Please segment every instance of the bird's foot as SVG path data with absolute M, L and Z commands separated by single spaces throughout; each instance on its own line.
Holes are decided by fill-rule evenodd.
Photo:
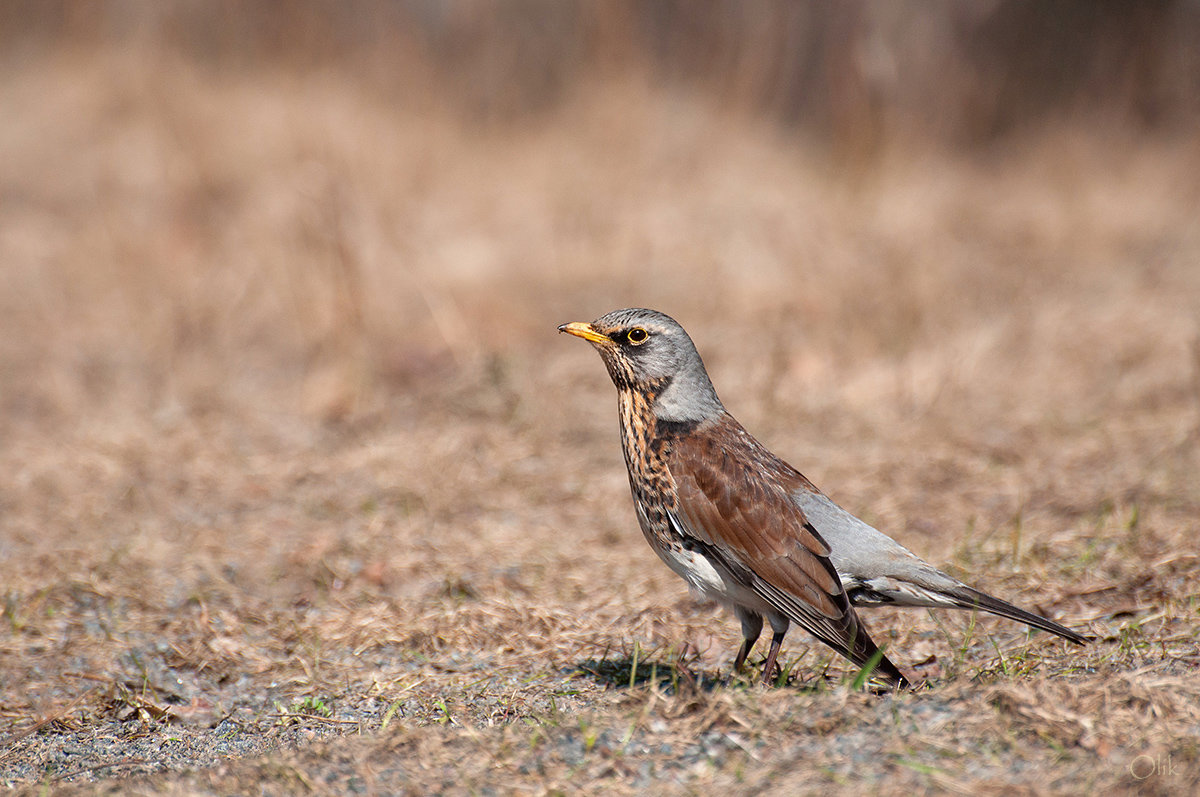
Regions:
M 769 667 L 765 663 L 763 669 L 761 682 L 763 686 L 769 687 L 777 684 L 783 673 L 781 667 L 775 662 L 771 662 Z
M 690 642 L 685 641 L 674 665 L 679 685 L 689 690 L 695 690 L 699 688 L 700 679 L 686 663 L 689 657 L 698 658 L 698 652 Z

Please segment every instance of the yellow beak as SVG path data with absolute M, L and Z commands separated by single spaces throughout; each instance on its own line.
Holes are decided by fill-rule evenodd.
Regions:
M 560 333 L 564 332 L 584 339 L 593 343 L 601 343 L 608 344 L 612 342 L 608 337 L 596 331 L 590 323 L 582 322 L 571 322 L 562 325 L 557 328 Z

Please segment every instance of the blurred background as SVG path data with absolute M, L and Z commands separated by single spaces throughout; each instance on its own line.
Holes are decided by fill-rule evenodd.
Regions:
M 1093 0 L 839 3 L 514 0 L 510 2 L 395 0 L 12 2 L 0 6 L 0 239 L 4 434 L 21 421 L 51 422 L 112 406 L 198 411 L 266 382 L 299 385 L 288 407 L 335 419 L 392 390 L 511 349 L 553 347 L 555 324 L 630 304 L 650 305 L 722 328 L 771 318 L 823 359 L 903 353 L 961 329 L 965 318 L 1031 315 L 1031 298 L 1061 290 L 1126 290 L 1125 277 L 1170 280 L 1195 259 L 1200 61 L 1200 4 L 1194 0 L 1098 3 Z
M 994 527 L 1031 506 L 1076 512 L 1189 494 L 1200 410 L 1200 44 L 1200 1 L 998 0 L 840 3 L 515 0 L 510 2 L 123 0 L 88 2 L 8 1 L 0 12 L 0 453 L 15 477 L 6 503 L 13 547 L 45 545 L 51 528 L 77 543 L 108 521 L 101 549 L 136 535 L 145 557 L 198 557 L 187 529 L 255 537 L 290 553 L 317 535 L 316 560 L 339 538 L 354 569 L 374 559 L 439 580 L 446 562 L 402 563 L 391 543 L 440 525 L 496 536 L 539 506 L 558 514 L 583 501 L 582 527 L 627 532 L 632 515 L 606 511 L 625 494 L 609 383 L 594 354 L 553 332 L 558 324 L 637 304 L 670 312 L 692 332 L 731 411 L 820 483 L 832 477 L 855 510 L 871 506 L 896 527 L 961 528 L 978 513 Z M 332 451 L 365 468 L 363 502 L 396 512 L 365 541 L 353 506 L 330 539 L 324 509 L 295 520 L 293 540 L 261 519 L 305 489 L 337 493 Z M 965 457 L 1013 469 L 1002 497 L 989 476 L 974 500 L 944 488 Z M 303 489 L 289 480 L 295 471 L 327 473 Z M 914 489 L 884 499 L 877 487 L 908 481 Z M 553 537 L 567 520 L 551 515 L 544 530 Z M 188 553 L 154 547 L 164 534 Z

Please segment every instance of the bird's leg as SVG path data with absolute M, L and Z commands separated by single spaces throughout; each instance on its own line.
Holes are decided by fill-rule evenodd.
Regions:
M 739 607 L 735 610 L 735 614 L 741 622 L 744 640 L 735 659 L 734 666 L 735 673 L 741 671 L 745 661 L 761 633 L 763 622 L 762 615 L 743 608 Z
M 763 683 L 769 685 L 775 679 L 778 668 L 776 662 L 785 633 L 776 631 L 773 635 L 769 651 L 763 670 Z
M 745 638 L 736 656 L 733 667 L 735 672 L 740 672 L 756 640 L 755 638 Z
M 693 673 L 686 663 L 687 656 L 692 649 L 691 642 L 685 641 L 675 663 L 676 673 L 686 688 L 693 690 L 697 689 L 699 681 L 695 673 Z

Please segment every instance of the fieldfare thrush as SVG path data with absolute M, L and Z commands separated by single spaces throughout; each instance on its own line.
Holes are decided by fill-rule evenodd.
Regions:
M 981 609 L 1043 629 L 1081 645 L 1087 638 L 1059 624 L 962 584 L 832 502 L 798 471 L 766 449 L 729 414 L 719 400 L 692 340 L 676 320 L 646 308 L 612 311 L 590 323 L 571 322 L 557 329 L 588 340 L 599 352 L 616 387 L 623 449 L 636 511 L 643 534 L 658 556 L 700 596 L 727 605 L 741 622 L 744 640 L 733 665 L 740 670 L 767 620 L 774 634 L 762 673 L 766 682 L 773 676 L 781 642 L 793 622 L 861 667 L 876 657 L 875 673 L 896 687 L 909 685 L 903 674 L 874 644 L 855 612 L 855 606 L 913 606 Z

